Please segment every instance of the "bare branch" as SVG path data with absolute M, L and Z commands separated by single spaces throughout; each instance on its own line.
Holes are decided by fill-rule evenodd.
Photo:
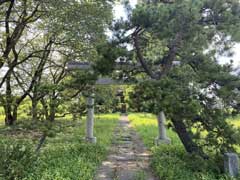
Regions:
M 23 87 L 24 82 L 23 79 L 20 80 L 21 75 L 20 77 L 18 73 L 17 75 L 17 73 L 13 71 L 12 73 L 16 80 L 18 84 L 23 91 L 24 92 L 26 92 L 26 90 L 24 86 Z
M 38 9 L 40 5 L 40 3 L 38 3 L 32 12 L 31 15 L 28 16 L 25 20 L 26 23 L 33 22 L 33 20 L 31 20 L 35 15 L 38 11 Z M 36 20 L 38 19 L 34 18 L 36 22 Z
M 30 92 L 34 86 L 37 82 L 37 78 L 42 75 L 41 74 L 42 72 L 47 59 L 50 53 L 50 50 L 48 49 L 51 49 L 53 42 L 50 40 L 46 46 L 45 46 L 43 55 L 39 64 L 38 67 L 37 67 L 32 79 L 28 88 L 24 93 L 18 100 L 17 98 L 16 104 L 19 105 L 25 98 Z

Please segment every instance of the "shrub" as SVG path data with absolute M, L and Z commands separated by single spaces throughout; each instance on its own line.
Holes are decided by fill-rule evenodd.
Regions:
M 5 180 L 14 180 L 21 179 L 33 168 L 35 163 L 37 159 L 37 157 L 34 152 L 32 144 L 26 141 L 20 140 L 4 139 L 6 140 L 0 140 L 0 155 L 1 153 L 0 160 L 1 164 L 0 165 L 0 178 L 2 178 Z
M 186 153 L 185 153 L 184 149 L 180 148 L 177 146 L 161 145 L 161 147 L 156 147 L 153 149 L 153 153 L 152 166 L 161 179 L 172 180 L 176 179 L 181 180 L 210 180 L 217 179 L 216 174 L 213 172 L 217 170 L 211 160 L 204 160 L 200 157 L 197 155 L 190 155 Z

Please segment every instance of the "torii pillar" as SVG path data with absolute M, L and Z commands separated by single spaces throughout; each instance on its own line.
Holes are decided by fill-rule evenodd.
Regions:
M 94 137 L 94 98 L 95 94 L 94 93 L 90 93 L 90 94 L 87 98 L 87 114 L 86 131 L 86 138 L 85 138 L 87 142 L 94 143 L 98 142 L 97 141 L 97 139 L 98 138 Z
M 155 144 L 157 145 L 164 144 L 169 144 L 171 143 L 171 139 L 167 137 L 166 129 L 165 124 L 166 120 L 165 115 L 163 111 L 162 111 L 158 114 L 157 118 L 158 122 L 158 131 L 159 135 L 158 136 L 155 140 Z

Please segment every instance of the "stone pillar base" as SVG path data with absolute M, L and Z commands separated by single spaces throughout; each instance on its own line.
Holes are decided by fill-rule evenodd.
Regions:
M 85 140 L 90 143 L 95 143 L 93 144 L 97 143 L 97 138 L 95 137 L 92 138 L 86 137 Z
M 158 145 L 156 146 L 163 144 L 171 144 L 171 139 L 169 138 L 163 139 L 159 139 L 159 138 L 158 136 L 155 140 L 155 145 Z

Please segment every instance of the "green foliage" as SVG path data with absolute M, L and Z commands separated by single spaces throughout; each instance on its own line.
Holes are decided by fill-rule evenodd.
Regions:
M 126 54 L 126 49 L 121 47 L 116 46 L 114 43 L 109 43 L 109 42 L 104 44 L 102 43 L 97 46 L 97 51 L 99 55 L 99 56 L 94 65 L 94 68 L 97 73 L 103 75 L 110 75 L 114 69 L 115 61 L 121 56 L 127 55 Z
M 103 33 L 107 24 L 111 22 L 112 18 L 112 14 L 111 9 L 112 9 L 112 5 L 109 0 L 95 1 L 96 2 L 84 0 L 80 2 L 76 0 L 64 1 L 60 2 L 56 0 L 46 1 L 46 6 L 47 4 L 49 9 L 48 14 L 50 17 L 49 24 L 50 32 L 57 34 L 61 33 L 61 37 L 69 40 L 74 41 L 74 43 L 71 43 L 72 46 L 81 44 L 83 41 L 88 42 L 94 43 L 103 37 Z M 65 33 L 62 33 L 63 29 Z
M 94 72 L 88 71 L 76 70 L 72 72 L 71 72 L 69 77 L 68 78 L 65 82 L 65 84 L 64 82 L 65 88 L 69 88 L 78 89 L 87 84 L 89 85 L 93 85 L 97 79 L 97 74 Z
M 239 129 L 230 125 L 227 121 L 227 117 L 230 117 L 229 109 L 235 109 L 235 108 L 232 102 L 237 100 L 239 93 L 234 91 L 239 81 L 237 77 L 230 75 L 228 70 L 221 66 L 210 62 L 203 61 L 199 66 L 204 66 L 204 68 L 199 68 L 199 72 L 192 69 L 191 66 L 185 65 L 175 68 L 165 77 L 158 81 L 151 81 L 142 83 L 136 86 L 130 96 L 130 103 L 132 107 L 136 107 L 138 111 L 143 111 L 157 114 L 161 111 L 164 111 L 170 120 L 175 119 L 184 122 L 187 127 L 189 133 L 196 143 L 203 147 L 204 151 L 208 153 L 220 154 L 229 151 L 234 151 L 234 146 L 240 144 L 239 139 Z M 212 82 L 218 82 L 220 85 L 208 85 Z M 206 71 L 208 67 L 209 71 Z
M 95 102 L 96 112 L 99 113 L 106 113 L 117 112 L 118 110 L 119 101 L 118 97 L 116 97 L 117 92 L 118 88 L 117 86 L 112 86 L 110 85 L 106 87 L 101 86 L 97 87 L 96 86 L 95 93 Z
M 33 146 L 33 145 L 25 140 L 1 139 L 0 144 L 0 155 L 1 153 L 0 160 L 1 164 L 0 165 L 0 179 L 9 180 L 16 180 L 21 179 L 26 176 L 27 176 L 29 172 L 33 169 L 34 169 L 36 165 L 37 157 L 34 151 Z

